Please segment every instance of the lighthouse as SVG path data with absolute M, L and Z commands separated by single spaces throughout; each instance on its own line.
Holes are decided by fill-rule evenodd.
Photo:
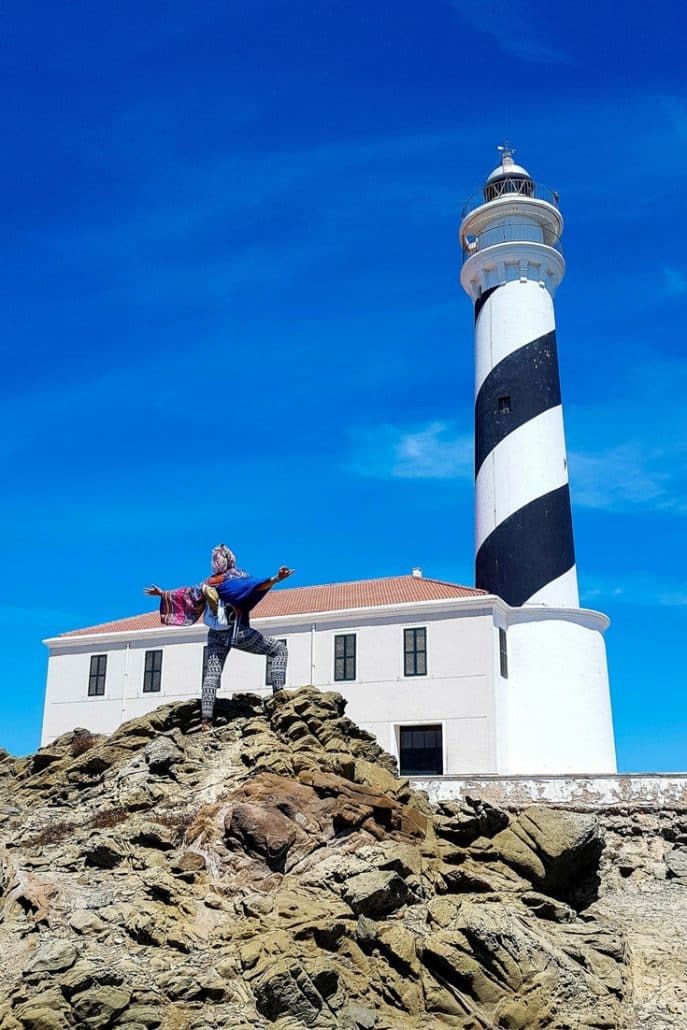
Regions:
M 490 174 L 480 191 L 464 206 L 460 234 L 463 256 L 461 284 L 474 303 L 475 377 L 475 544 L 476 586 L 495 594 L 514 607 L 533 604 L 578 609 L 579 603 L 555 327 L 554 297 L 566 270 L 561 245 L 563 222 L 556 193 L 534 181 L 527 170 L 514 162 L 512 147 L 500 146 L 501 162 Z
M 475 550 L 476 586 L 499 598 L 494 623 L 500 658 L 500 675 L 495 678 L 493 704 L 498 773 L 508 775 L 547 773 L 615 773 L 616 761 L 605 640 L 609 620 L 603 613 L 580 608 L 556 339 L 555 294 L 566 273 L 561 241 L 564 225 L 557 194 L 534 180 L 526 168 L 514 162 L 514 150 L 507 144 L 499 148 L 501 161 L 463 209 L 460 233 L 463 258 L 460 280 L 474 307 L 475 378 Z

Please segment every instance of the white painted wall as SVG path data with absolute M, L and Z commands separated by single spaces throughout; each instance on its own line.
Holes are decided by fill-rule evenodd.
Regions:
M 491 637 L 493 633 L 491 606 L 472 609 L 469 598 L 455 601 L 293 617 L 282 620 L 254 620 L 255 626 L 268 635 L 286 639 L 289 651 L 286 688 L 309 684 L 340 691 L 348 700 L 348 716 L 377 736 L 383 746 L 398 757 L 398 726 L 439 723 L 443 726 L 445 772 L 490 771 L 494 762 L 494 739 L 491 730 Z M 42 740 L 44 744 L 79 725 L 97 732 L 111 732 L 124 720 L 144 714 L 163 702 L 200 696 L 204 628 L 172 629 L 163 628 L 135 633 L 51 639 Z M 265 657 L 234 651 L 227 660 L 220 692 L 272 692 L 265 684 Z M 427 676 L 405 677 L 403 661 L 404 628 L 426 627 L 427 651 Z M 356 634 L 356 680 L 334 681 L 334 637 L 341 632 Z M 163 650 L 161 693 L 144 694 L 142 690 L 146 650 Z M 89 660 L 93 654 L 108 654 L 105 696 L 88 698 Z
M 603 633 L 608 621 L 598 613 L 581 610 L 554 610 L 524 606 L 509 611 L 507 620 L 508 678 L 498 677 L 495 695 L 496 706 L 498 773 L 505 775 L 584 773 L 615 773 L 616 765 L 605 643 Z
M 286 639 L 290 652 L 286 688 L 309 684 L 338 691 L 348 700 L 347 715 L 374 734 L 384 748 L 398 758 L 398 733 L 400 725 L 442 724 L 445 774 L 604 772 L 615 770 L 603 635 L 606 619 L 596 613 L 557 612 L 545 609 L 511 609 L 498 598 L 484 597 L 291 617 L 280 620 L 253 620 L 263 633 Z M 174 700 L 199 697 L 206 630 L 200 626 L 183 629 L 158 628 L 130 633 L 46 640 L 50 650 L 42 739 L 43 745 L 78 726 L 108 734 L 122 722 Z M 225 668 L 220 696 L 246 691 L 267 695 L 264 657 L 232 651 Z M 427 629 L 428 676 L 405 677 L 403 667 L 403 629 L 421 626 Z M 357 634 L 356 680 L 351 682 L 334 682 L 334 637 L 339 633 Z M 162 692 L 142 694 L 145 650 L 163 649 Z M 92 654 L 108 654 L 105 697 L 87 696 L 90 660 Z M 507 627 L 509 678 L 505 681 L 499 674 L 498 625 Z

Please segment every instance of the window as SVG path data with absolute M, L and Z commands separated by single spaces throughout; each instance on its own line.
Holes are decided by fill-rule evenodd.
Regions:
M 499 627 L 499 646 L 500 668 L 500 673 L 503 678 L 508 678 L 508 666 L 507 643 L 507 638 L 505 629 Z
M 421 725 L 417 726 L 399 726 L 399 755 L 400 773 L 405 776 L 416 775 L 443 775 L 443 758 L 442 729 L 441 725 Z
M 511 409 L 511 399 L 509 395 L 505 395 L 498 398 L 498 412 L 501 414 L 510 413 Z
M 144 679 L 143 680 L 143 692 L 160 692 L 161 686 L 162 650 L 145 651 Z
M 206 644 L 203 649 L 202 660 L 202 664 L 201 687 L 204 680 L 207 672 L 208 652 L 208 647 Z
M 356 634 L 343 634 L 335 636 L 335 660 L 334 677 L 335 681 L 351 681 L 356 679 Z
M 267 655 L 266 659 L 265 680 L 265 685 L 269 686 L 273 686 L 272 673 L 272 656 Z M 286 644 L 286 638 L 278 638 L 280 643 Z
M 427 674 L 426 649 L 426 629 L 422 628 L 404 629 L 404 676 L 418 676 Z
M 107 655 L 92 655 L 90 661 L 90 666 L 88 688 L 88 696 L 103 696 L 105 692 L 105 685 L 107 661 Z

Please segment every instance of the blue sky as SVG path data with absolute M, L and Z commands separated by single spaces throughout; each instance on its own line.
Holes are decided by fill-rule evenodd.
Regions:
M 612 616 L 607 639 L 620 769 L 687 770 L 687 708 L 683 653 L 687 622 L 684 533 L 687 510 L 686 200 L 687 90 L 684 74 L 687 16 L 676 3 L 654 13 L 639 3 L 579 5 L 433 0 L 182 2 L 55 4 L 8 0 L 3 17 L 2 277 L 4 502 L 0 508 L 5 592 L 0 608 L 0 745 L 18 754 L 38 746 L 47 654 L 40 640 L 62 631 L 146 610 L 145 582 L 179 585 L 205 575 L 209 547 L 224 539 L 256 574 L 286 562 L 299 570 L 294 585 L 406 573 L 417 563 L 431 576 L 471 584 L 473 580 L 472 307 L 459 286 L 459 209 L 497 161 L 495 146 L 508 136 L 534 178 L 560 191 L 568 272 L 556 303 L 581 601 Z

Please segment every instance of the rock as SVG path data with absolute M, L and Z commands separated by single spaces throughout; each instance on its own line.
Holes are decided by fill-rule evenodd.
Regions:
M 562 923 L 569 923 L 574 921 L 576 916 L 575 910 L 563 903 L 533 891 L 525 891 L 520 896 L 520 900 L 535 914 L 540 918 Z
M 195 873 L 205 870 L 207 866 L 207 860 L 203 854 L 199 852 L 188 850 L 171 866 L 172 870 L 181 873 Z
M 91 961 L 80 959 L 71 968 L 64 972 L 60 973 L 57 977 L 58 982 L 65 997 L 69 998 L 74 994 L 85 991 L 89 987 L 91 987 L 97 974 L 97 967 Z
M 246 915 L 258 917 L 268 915 L 274 908 L 274 901 L 269 895 L 261 894 L 252 894 L 242 900 L 243 909 Z
M 503 861 L 546 893 L 565 899 L 578 888 L 581 880 L 591 871 L 596 870 L 603 847 L 603 839 L 597 817 L 539 806 L 533 806 L 524 810 L 508 827 L 495 835 L 492 842 Z
M 287 1015 L 299 1021 L 307 1027 L 314 1025 L 323 1006 L 323 1000 L 311 980 L 299 965 L 289 960 L 283 960 L 275 963 L 273 967 L 264 973 L 254 987 L 258 1011 L 272 1021 Z
M 169 776 L 173 767 L 183 759 L 183 753 L 172 741 L 167 738 L 160 737 L 152 740 L 144 749 L 145 760 L 151 773 L 157 776 Z
M 363 915 L 372 918 L 381 918 L 395 911 L 408 901 L 409 891 L 405 882 L 397 873 L 379 870 L 367 873 L 361 873 L 347 881 L 343 890 L 343 897 L 356 915 Z
M 132 1025 L 148 1028 L 155 1028 L 161 1025 L 164 1019 L 164 1015 L 161 1009 L 154 1005 L 136 1004 L 132 1004 L 124 1012 L 119 1014 L 118 1019 L 118 1024 L 125 1026 L 132 1030 Z
M 35 995 L 29 1001 L 15 1009 L 18 1024 L 26 1030 L 65 1030 L 71 1025 L 68 1019 L 68 1007 L 59 990 L 53 988 Z
M 266 808 L 260 805 L 239 803 L 233 806 L 225 821 L 226 838 L 230 841 L 235 840 L 243 850 L 264 860 L 269 868 L 276 871 L 284 871 L 289 848 L 299 838 L 306 836 L 296 823 L 276 809 Z
M 106 1027 L 127 1008 L 131 999 L 131 992 L 121 987 L 105 986 L 95 986 L 85 991 L 74 995 L 72 999 L 72 1008 L 76 1017 L 88 1027 L 97 1028 Z
M 151 822 L 143 823 L 135 830 L 130 839 L 133 844 L 143 847 L 157 849 L 163 851 L 169 851 L 174 849 L 177 843 L 177 836 L 173 830 L 166 826 Z
M 31 764 L 31 772 L 36 773 L 41 772 L 53 763 L 62 761 L 65 756 L 63 752 L 44 748 L 35 753 L 32 757 Z
M 127 853 L 122 843 L 114 838 L 103 835 L 94 835 L 89 841 L 87 846 L 83 853 L 85 866 L 101 869 L 113 869 L 123 861 Z
M 159 909 L 149 905 L 144 905 L 139 909 L 132 909 L 127 915 L 124 922 L 124 927 L 131 938 L 138 944 L 155 947 L 160 947 L 169 941 L 166 922 Z
M 679 851 L 687 819 L 678 813 L 645 819 L 618 815 L 618 831 L 599 860 L 577 822 L 572 830 L 565 813 L 508 815 L 479 799 L 443 803 L 436 813 L 371 737 L 345 718 L 343 697 L 306 688 L 265 700 L 246 694 L 218 702 L 215 732 L 202 735 L 198 701 L 165 705 L 119 728 L 110 738 L 90 738 L 77 745 L 70 734 L 50 745 L 51 758 L 10 760 L 0 786 L 0 1030 L 127 1027 L 131 1030 L 171 1026 L 199 1030 L 290 1030 L 299 1027 L 390 1030 L 576 1027 L 632 1025 L 634 993 L 627 992 L 629 962 L 637 963 L 601 907 L 615 878 L 631 893 L 668 875 L 667 853 Z M 660 884 L 675 898 L 685 898 L 684 886 L 674 877 Z M 590 895 L 585 901 L 565 879 L 578 877 Z M 602 878 L 600 899 L 589 908 L 594 877 Z M 674 984 L 685 983 L 679 952 L 676 948 Z M 631 884 L 618 871 L 634 861 Z M 679 906 L 672 902 L 671 920 L 679 923 Z M 543 884 L 558 884 L 558 899 Z
M 676 848 L 666 853 L 665 860 L 670 875 L 678 879 L 687 882 L 687 849 L 681 848 Z
M 488 864 L 484 862 L 476 862 L 470 858 L 466 858 L 461 865 L 444 869 L 442 873 L 444 883 L 447 891 L 453 893 L 471 892 L 476 893 L 493 893 L 517 892 L 529 889 L 529 882 L 517 874 L 503 862 L 498 861 Z
M 69 924 L 76 933 L 83 935 L 94 935 L 106 929 L 106 925 L 103 921 L 96 913 L 89 910 L 78 910 L 69 918 Z
M 351 1003 L 347 1008 L 345 1014 L 348 1019 L 360 1030 L 373 1030 L 376 1025 L 376 1015 L 374 1011 L 362 1005 Z
M 378 945 L 386 952 L 395 968 L 400 969 L 406 975 L 417 974 L 419 967 L 416 953 L 415 936 L 400 923 L 395 922 L 388 925 L 383 925 L 376 938 Z
M 37 949 L 27 968 L 30 972 L 59 972 L 69 969 L 77 960 L 77 951 L 71 944 L 63 940 L 58 939 L 42 943 Z
M 464 846 L 471 844 L 479 837 L 490 838 L 508 826 L 508 815 L 485 801 L 466 797 L 465 801 L 444 801 L 439 804 L 439 814 L 434 821 L 436 832 L 442 837 L 454 843 Z

